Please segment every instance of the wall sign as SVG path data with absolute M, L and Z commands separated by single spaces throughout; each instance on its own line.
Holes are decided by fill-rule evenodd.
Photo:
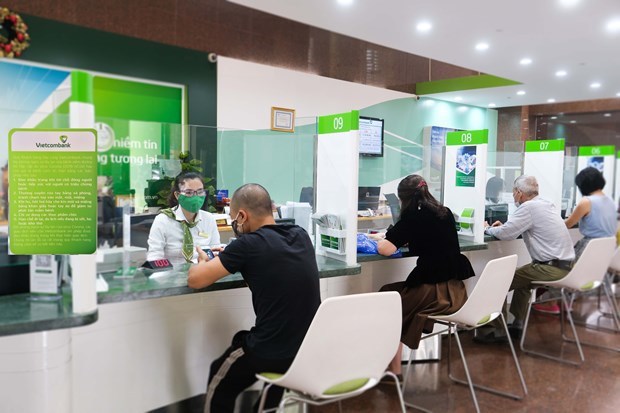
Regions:
M 10 200 L 9 223 L 9 247 L 12 253 L 25 255 L 46 254 L 90 254 L 95 252 L 97 244 L 97 154 L 96 131 L 89 129 L 65 129 L 51 130 L 13 129 L 9 134 L 9 194 Z

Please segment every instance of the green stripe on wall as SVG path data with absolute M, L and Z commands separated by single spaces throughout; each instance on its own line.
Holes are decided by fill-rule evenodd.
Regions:
M 471 76 L 425 82 L 420 82 L 416 84 L 416 94 L 421 95 L 466 90 L 516 85 L 521 84 L 521 83 L 512 80 L 490 75 L 483 74 L 481 75 Z

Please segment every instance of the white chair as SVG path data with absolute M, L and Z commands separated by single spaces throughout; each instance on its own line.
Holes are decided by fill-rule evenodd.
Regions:
M 278 408 L 279 412 L 290 401 L 313 405 L 322 405 L 356 396 L 373 387 L 385 376 L 390 376 L 394 379 L 402 412 L 406 412 L 398 379 L 393 373 L 384 371 L 394 356 L 399 344 L 402 325 L 402 310 L 400 295 L 396 292 L 380 292 L 328 298 L 320 306 L 311 324 L 296 356 L 287 372 L 283 374 L 265 373 L 257 374 L 257 378 L 267 384 L 264 388 L 260 399 L 259 412 L 263 411 L 267 391 L 273 384 L 293 391 L 285 393 Z
M 614 254 L 616 242 L 615 237 L 593 239 L 589 242 L 580 257 L 567 275 L 558 281 L 536 281 L 531 284 L 543 287 L 560 289 L 562 308 L 560 320 L 561 336 L 564 341 L 575 343 L 578 350 L 580 361 L 575 361 L 526 348 L 525 343 L 531 308 L 535 302 L 531 299 L 524 324 L 523 332 L 520 343 L 520 347 L 524 353 L 538 356 L 573 365 L 581 365 L 585 360 L 582 349 L 582 343 L 578 337 L 571 311 L 574 299 L 578 294 L 591 291 L 602 286 L 611 308 L 615 308 L 614 300 L 604 281 L 610 263 Z M 569 322 L 574 338 L 567 337 L 564 328 L 564 319 L 565 315 Z M 583 344 L 616 351 L 620 350 L 592 343 L 583 342 Z M 533 291 L 532 297 L 535 297 L 536 291 Z M 615 317 L 617 323 L 617 313 Z
M 511 339 L 506 340 L 509 344 L 512 355 L 521 384 L 523 392 L 523 397 L 514 394 L 501 391 L 490 387 L 474 384 L 471 378 L 464 353 L 460 342 L 458 329 L 472 330 L 485 325 L 499 317 L 508 338 L 509 332 L 502 311 L 504 301 L 509 290 L 517 264 L 517 255 L 511 255 L 488 262 L 473 290 L 467 299 L 466 303 L 455 313 L 448 315 L 437 315 L 428 317 L 439 323 L 447 326 L 447 329 L 422 337 L 425 339 L 447 331 L 455 336 L 462 361 L 467 381 L 453 377 L 451 370 L 451 341 L 448 337 L 448 373 L 451 380 L 458 383 L 468 385 L 476 411 L 480 411 L 474 388 L 480 389 L 491 393 L 519 400 L 527 395 L 527 387 Z M 403 391 L 405 387 L 411 363 L 411 358 L 408 364 L 403 382 Z M 422 410 L 427 410 L 407 402 L 406 405 Z
M 614 278 L 615 276 L 620 274 L 620 247 L 617 247 L 608 268 L 604 281 L 603 289 L 608 289 L 609 294 L 612 298 L 611 313 L 605 312 L 601 306 L 600 300 L 601 296 L 601 290 L 599 287 L 598 302 L 598 310 L 605 316 L 611 316 L 614 320 L 616 327 L 616 332 L 620 327 L 620 308 L 613 290 Z

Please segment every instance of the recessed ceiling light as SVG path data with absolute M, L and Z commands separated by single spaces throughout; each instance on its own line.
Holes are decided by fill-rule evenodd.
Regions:
M 337 0 L 338 4 L 340 4 L 342 6 L 348 6 L 354 3 L 354 0 Z
M 528 58 L 522 58 L 519 63 L 522 65 L 528 65 L 532 63 L 532 59 Z
M 552 98 L 547 99 L 547 102 L 550 103 L 555 103 L 556 101 L 556 99 Z
M 496 107 L 496 104 L 494 103 L 490 103 L 489 102 L 488 107 Z
M 551 117 L 549 118 L 553 120 L 557 119 L 557 116 L 553 116 Z
M 604 117 L 611 117 L 611 113 L 606 113 L 605 112 Z
M 613 19 L 608 21 L 606 25 L 606 30 L 612 33 L 615 33 L 620 32 L 620 18 L 615 18 Z
M 596 89 L 601 87 L 601 83 L 598 82 L 594 82 L 590 84 L 590 88 Z
M 525 95 L 526 93 L 525 91 L 521 90 L 520 90 L 515 93 L 518 95 Z
M 576 6 L 580 1 L 581 0 L 559 0 L 560 5 L 561 5 L 568 8 Z
M 419 22 L 416 26 L 416 30 L 419 32 L 427 32 L 431 30 L 432 29 L 432 25 L 431 23 L 426 21 L 421 21 L 423 22 Z
M 559 70 L 555 72 L 555 76 L 559 77 L 563 77 L 567 75 L 567 72 L 564 70 Z
M 459 102 L 463 100 L 464 99 L 460 96 L 456 96 L 454 99 L 454 101 L 455 101 Z
M 571 124 L 575 124 L 576 122 L 576 120 L 571 120 L 570 122 Z
M 479 51 L 483 51 L 488 49 L 489 48 L 489 44 L 484 42 L 479 42 L 481 43 L 476 44 L 475 49 Z

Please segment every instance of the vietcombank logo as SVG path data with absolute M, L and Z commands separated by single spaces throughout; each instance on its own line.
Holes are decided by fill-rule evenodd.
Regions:
M 36 143 L 36 147 L 41 148 L 70 148 L 71 144 L 66 142 L 68 141 L 68 136 L 64 135 L 62 135 L 58 138 L 61 143 L 44 143 L 38 142 Z

